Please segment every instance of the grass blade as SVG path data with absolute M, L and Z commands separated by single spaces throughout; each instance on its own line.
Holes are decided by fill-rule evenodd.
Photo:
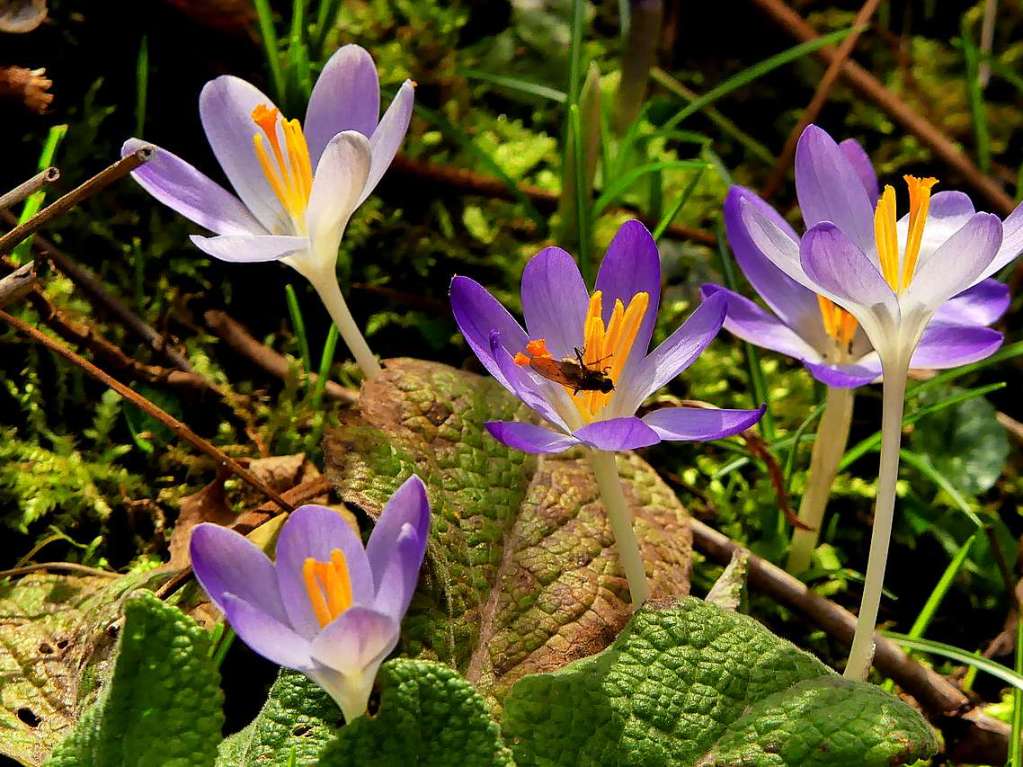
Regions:
M 991 162 L 990 139 L 985 102 L 982 90 L 979 69 L 979 52 L 971 36 L 966 16 L 964 14 L 961 26 L 961 41 L 966 67 L 966 85 L 976 145 L 978 164 L 985 173 L 990 172 Z
M 312 49 L 318 59 L 323 57 L 323 50 L 327 36 L 336 23 L 341 6 L 341 0 L 320 0 L 317 11 L 317 17 L 312 38 Z
M 339 336 L 338 329 L 335 324 L 331 323 L 321 357 L 318 373 L 318 377 L 312 395 L 312 406 L 314 410 L 319 410 L 330 370 L 334 362 L 337 343 Z
M 978 534 L 974 533 L 960 548 L 939 579 L 913 624 L 908 634 L 910 638 L 916 639 L 923 636 L 937 612 L 943 600 L 962 566 L 965 562 Z
M 533 96 L 560 104 L 566 103 L 568 97 L 566 93 L 552 87 L 511 76 L 497 74 L 474 69 L 462 69 L 458 72 L 469 79 L 485 82 L 523 94 Z
M 281 66 L 277 35 L 275 30 L 272 11 L 268 0 L 253 0 L 254 5 L 257 16 L 258 25 L 270 74 L 274 99 L 279 104 L 286 104 L 285 80 Z
M 727 95 L 782 66 L 812 53 L 822 48 L 839 42 L 856 29 L 851 27 L 800 44 L 774 55 L 743 70 L 691 102 L 672 117 L 662 126 L 660 130 L 672 130 L 687 118 Z
M 38 161 L 37 167 L 41 171 L 54 164 L 54 159 L 60 144 L 68 130 L 68 124 L 60 124 L 50 128 Z M 24 201 L 17 225 L 23 224 L 39 212 L 45 199 L 45 188 L 32 194 Z M 15 247 L 11 254 L 12 260 L 16 263 L 20 263 L 29 258 L 33 236 L 29 236 Z
M 705 168 L 700 168 L 683 190 L 674 204 L 660 219 L 652 234 L 655 241 L 658 241 L 684 206 L 694 192 L 700 181 L 704 172 Z
M 1014 767 L 1023 767 L 1023 689 L 1016 687 L 1013 691 L 1013 700 L 1012 731 L 1010 741 L 1010 764 Z M 1017 674 L 1023 673 L 1023 616 L 1019 616 L 1017 620 L 1016 645 L 1014 656 L 1014 669 Z
M 632 185 L 642 177 L 647 174 L 669 169 L 706 169 L 707 163 L 701 160 L 674 160 L 652 162 L 637 166 L 618 178 L 602 192 L 593 205 L 593 216 L 597 217 L 608 207 L 629 190 Z
M 149 71 L 148 36 L 144 34 L 142 38 L 137 59 L 136 70 L 136 94 L 135 117 L 135 131 L 133 135 L 140 140 L 143 136 L 147 107 L 147 102 Z
M 984 524 L 974 511 L 967 500 L 947 478 L 932 465 L 928 457 L 903 449 L 900 453 L 900 458 L 903 463 L 917 470 L 940 489 L 950 496 L 955 504 L 970 520 L 978 529 L 982 529 Z
M 299 347 L 305 373 L 309 373 L 312 369 L 311 353 L 303 317 L 296 293 L 292 285 L 288 283 L 285 287 L 287 306 Z
M 578 250 L 580 269 L 585 284 L 591 285 L 593 265 L 590 250 L 590 189 L 587 183 L 584 153 L 584 141 L 579 104 L 571 104 L 569 108 L 569 135 L 573 152 L 573 160 Z
M 907 648 L 921 652 L 932 654 L 974 667 L 981 671 L 989 674 L 1018 689 L 1023 690 L 1023 675 L 1001 664 L 986 658 L 979 653 L 971 652 L 937 641 L 920 638 L 915 638 L 895 632 L 881 631 L 880 634 Z

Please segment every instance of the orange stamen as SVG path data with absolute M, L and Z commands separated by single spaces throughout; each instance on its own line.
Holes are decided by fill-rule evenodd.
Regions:
M 549 358 L 552 356 L 548 349 L 547 350 L 545 339 L 541 338 L 528 341 L 526 345 L 526 353 L 532 357 L 538 357 Z
M 277 109 L 263 103 L 252 110 L 251 117 L 262 132 L 252 135 L 256 156 L 272 190 L 291 220 L 296 231 L 305 231 L 304 215 L 311 191 L 313 174 L 307 143 L 298 120 L 284 121 Z M 278 131 L 279 120 L 284 142 L 282 147 Z M 270 151 L 266 150 L 269 143 Z
M 329 562 L 320 562 L 311 557 L 305 559 L 303 566 L 303 580 L 312 609 L 321 627 L 325 626 L 341 615 L 352 605 L 353 597 L 349 572 L 346 559 L 342 551 L 336 548 L 331 551 L 331 558 Z

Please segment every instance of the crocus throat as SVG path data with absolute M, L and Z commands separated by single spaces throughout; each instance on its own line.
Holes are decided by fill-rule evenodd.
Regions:
M 584 346 L 581 350 L 584 366 L 590 370 L 605 373 L 616 387 L 627 362 L 649 305 L 649 294 L 645 292 L 635 293 L 626 306 L 621 299 L 617 299 L 608 322 L 604 324 L 602 308 L 602 292 L 598 290 L 591 295 L 583 327 Z M 615 391 L 605 392 L 590 390 L 577 390 L 569 384 L 562 384 L 585 422 L 591 422 L 613 399 Z M 534 358 L 551 358 L 544 339 L 535 339 L 528 342 L 524 351 L 515 355 L 515 362 L 520 365 L 530 365 Z M 577 362 L 572 358 L 567 358 L 567 362 Z
M 877 204 L 874 220 L 875 238 L 882 274 L 888 284 L 896 294 L 900 294 L 910 285 L 915 272 L 929 207 L 932 187 L 939 182 L 934 178 L 917 178 L 906 174 L 904 178 L 908 188 L 910 209 L 908 233 L 904 252 L 900 258 L 897 228 L 895 190 L 891 185 L 887 185 Z
M 817 297 L 825 331 L 835 342 L 841 354 L 848 351 L 856 332 L 858 324 L 855 318 L 848 312 L 835 304 L 826 297 L 818 295 Z
M 321 562 L 311 557 L 305 559 L 303 566 L 303 578 L 309 600 L 321 628 L 333 621 L 348 609 L 352 604 L 352 591 L 349 573 L 345 556 L 340 549 L 335 548 L 331 552 L 330 562 Z
M 253 134 L 253 144 L 257 158 L 270 186 L 290 219 L 296 233 L 305 233 L 304 216 L 312 186 L 312 169 L 307 143 L 298 119 L 284 120 L 277 109 L 264 103 L 252 110 L 251 116 L 254 122 L 262 131 Z M 283 135 L 283 147 L 280 141 Z

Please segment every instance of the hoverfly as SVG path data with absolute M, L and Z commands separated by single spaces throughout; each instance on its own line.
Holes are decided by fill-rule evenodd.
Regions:
M 608 374 L 609 368 L 595 369 L 591 366 L 604 361 L 607 357 L 588 364 L 584 361 L 583 350 L 574 348 L 575 359 L 567 357 L 560 360 L 554 359 L 548 350 L 543 339 L 528 341 L 525 353 L 517 353 L 514 358 L 516 364 L 529 367 L 540 376 L 573 390 L 573 396 L 581 391 L 594 391 L 606 394 L 614 391 L 614 384 Z

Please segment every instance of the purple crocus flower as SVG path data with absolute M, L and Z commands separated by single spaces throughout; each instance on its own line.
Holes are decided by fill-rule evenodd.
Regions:
M 192 534 L 189 550 L 196 578 L 239 636 L 251 649 L 274 663 L 306 674 L 333 697 L 349 722 L 364 713 L 379 666 L 398 644 L 400 624 L 415 590 L 429 532 L 430 510 L 424 484 L 414 475 L 397 490 L 385 506 L 365 547 L 356 532 L 334 511 L 320 506 L 306 505 L 291 513 L 277 538 L 275 563 L 243 536 L 227 528 L 208 523 L 197 525 Z
M 775 317 L 738 295 L 713 285 L 705 292 L 726 295 L 730 304 L 726 327 L 747 340 L 800 358 L 817 378 L 832 386 L 856 386 L 877 379 L 885 352 L 898 350 L 914 368 L 952 367 L 987 357 L 999 347 L 1002 335 L 985 326 L 996 320 L 1008 306 L 1008 289 L 988 278 L 1023 252 L 1023 207 L 1018 207 L 1003 223 L 993 214 L 976 212 L 968 196 L 955 190 L 930 194 L 935 180 L 908 177 L 910 213 L 896 221 L 894 189 L 890 186 L 880 195 L 876 174 L 861 146 L 849 140 L 838 145 L 825 131 L 811 124 L 801 136 L 796 153 L 796 183 L 799 202 L 808 231 L 801 240 L 780 216 L 748 189 L 732 188 L 725 206 L 730 243 L 749 280 L 775 313 Z
M 799 359 L 817 379 L 832 387 L 856 387 L 876 380 L 881 374 L 880 356 L 854 315 L 808 285 L 808 279 L 792 277 L 776 263 L 799 262 L 800 237 L 775 210 L 750 190 L 736 186 L 729 191 L 724 208 L 728 237 L 736 259 L 748 280 L 769 308 L 769 312 L 735 292 L 714 284 L 703 286 L 703 296 L 722 295 L 729 301 L 725 328 L 743 340 Z M 987 278 L 1023 251 L 1023 212 L 1018 208 L 1003 224 L 1004 237 L 988 265 L 950 287 L 958 294 L 935 305 L 913 353 L 910 367 L 924 369 L 949 368 L 976 361 L 992 354 L 1002 342 L 1002 334 L 988 327 L 1004 313 L 1010 302 L 1007 285 Z M 856 236 L 857 245 L 878 269 L 874 211 L 881 196 L 875 170 L 861 146 L 852 139 L 837 144 L 821 129 L 810 125 L 800 139 L 796 162 L 796 186 L 807 229 L 825 220 Z M 916 262 L 921 265 L 976 214 L 968 197 L 960 192 L 938 192 L 924 204 L 922 183 L 915 180 L 919 244 Z M 894 225 L 898 241 L 907 243 L 913 211 Z M 994 222 L 982 216 L 971 226 L 997 228 Z M 955 248 L 962 249 L 966 241 L 956 241 Z
M 368 52 L 354 44 L 340 48 L 327 62 L 312 90 L 305 117 L 304 131 L 298 120 L 285 120 L 272 100 L 251 84 L 234 76 L 221 76 L 205 84 L 199 99 L 200 116 L 210 147 L 235 191 L 234 195 L 173 153 L 159 148 L 152 160 L 131 174 L 154 197 L 187 218 L 215 233 L 213 237 L 193 235 L 190 240 L 200 249 L 221 260 L 244 263 L 280 260 L 311 281 L 364 373 L 370 378 L 381 370 L 345 304 L 335 274 L 338 249 L 350 217 L 375 188 L 392 161 L 406 133 L 412 113 L 414 84 L 406 80 L 382 118 L 379 114 L 380 96 L 377 70 Z M 131 154 L 145 143 L 133 138 L 125 142 L 121 154 Z
M 602 261 L 591 296 L 572 257 L 561 248 L 547 247 L 530 260 L 523 271 L 521 291 L 525 330 L 485 288 L 467 277 L 455 277 L 451 286 L 452 310 L 462 334 L 487 371 L 545 420 L 548 426 L 501 421 L 487 423 L 488 431 L 503 444 L 531 453 L 557 453 L 582 444 L 601 451 L 629 450 L 668 440 L 704 441 L 730 436 L 752 426 L 764 411 L 674 407 L 657 409 L 641 417 L 634 415 L 644 400 L 691 365 L 718 332 L 725 318 L 726 302 L 723 296 L 706 299 L 678 329 L 653 352 L 647 353 L 654 328 L 660 293 L 660 264 L 656 243 L 643 225 L 635 220 L 621 226 Z M 588 370 L 611 383 L 602 390 L 577 390 L 571 381 L 561 383 L 542 373 L 564 361 L 578 372 Z

